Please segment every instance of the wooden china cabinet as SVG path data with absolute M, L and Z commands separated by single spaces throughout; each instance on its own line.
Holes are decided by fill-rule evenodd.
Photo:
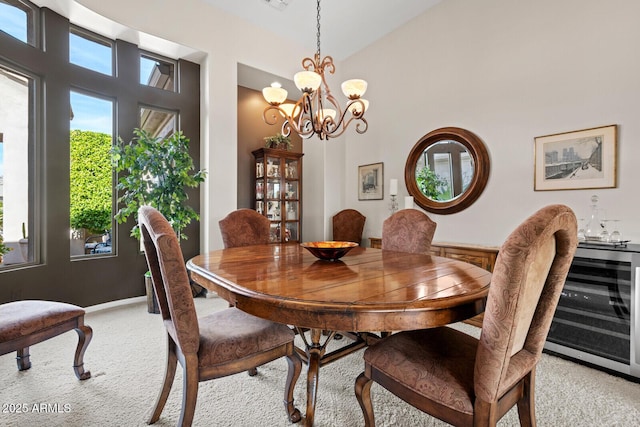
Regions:
M 296 242 L 301 242 L 302 194 L 302 159 L 303 153 L 292 152 L 281 149 L 262 148 L 251 152 L 254 156 L 255 185 L 254 189 L 255 201 L 255 210 L 268 218 L 271 222 L 271 242 L 275 243 Z

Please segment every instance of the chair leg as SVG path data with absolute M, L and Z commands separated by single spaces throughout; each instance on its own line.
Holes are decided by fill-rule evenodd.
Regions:
M 194 417 L 199 385 L 198 361 L 197 354 L 184 355 L 183 378 L 183 391 L 182 408 L 178 426 L 185 427 L 189 427 L 192 425 Z
M 168 343 L 167 358 L 167 363 L 162 388 L 159 394 L 153 411 L 146 424 L 153 424 L 159 419 L 165 405 L 171 389 L 175 376 L 177 364 L 176 345 L 171 337 L 167 336 Z
M 373 381 L 369 378 L 368 378 L 363 371 L 357 378 L 355 384 L 355 395 L 362 410 L 365 423 L 365 427 L 375 427 L 374 413 L 370 393 L 371 386 Z
M 536 427 L 535 406 L 535 397 L 534 393 L 535 387 L 535 366 L 523 379 L 523 396 L 517 403 L 519 418 L 521 427 Z
M 79 380 L 85 380 L 91 377 L 90 371 L 84 371 L 83 360 L 84 354 L 92 338 L 92 328 L 87 325 L 82 325 L 75 329 L 78 334 L 79 339 L 75 354 L 73 367 L 76 375 Z
M 285 389 L 284 402 L 286 411 L 290 422 L 295 423 L 299 422 L 302 417 L 300 411 L 294 406 L 294 389 L 301 372 L 302 366 L 302 362 L 299 356 L 295 350 L 293 350 L 292 354 L 287 356 L 286 358 L 288 365 L 288 371 Z
M 27 347 L 20 349 L 17 350 L 17 354 L 16 358 L 18 370 L 21 371 L 30 369 L 31 365 L 30 358 L 29 348 L 27 345 Z
M 474 403 L 473 422 L 473 427 L 494 427 L 497 425 L 498 417 L 498 403 L 494 402 L 490 403 L 476 398 Z

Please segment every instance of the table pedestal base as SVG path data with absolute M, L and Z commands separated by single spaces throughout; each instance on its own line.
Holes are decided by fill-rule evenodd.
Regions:
M 313 426 L 315 413 L 320 367 L 328 364 L 365 347 L 379 340 L 380 336 L 367 332 L 340 332 L 340 334 L 354 341 L 334 351 L 327 353 L 327 346 L 335 337 L 336 331 L 325 332 L 325 340 L 321 343 L 323 333 L 323 329 L 309 329 L 309 340 L 302 328 L 296 327 L 296 331 L 300 336 L 304 343 L 305 349 L 296 348 L 296 350 L 304 362 L 308 365 L 307 379 L 307 399 L 306 412 L 303 426 L 308 427 Z

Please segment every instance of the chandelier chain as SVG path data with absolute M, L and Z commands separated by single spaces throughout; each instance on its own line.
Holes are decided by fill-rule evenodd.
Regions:
M 317 55 L 319 59 L 321 55 L 320 44 L 320 0 L 317 0 Z

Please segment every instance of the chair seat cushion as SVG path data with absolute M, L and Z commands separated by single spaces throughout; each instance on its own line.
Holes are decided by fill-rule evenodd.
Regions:
M 85 315 L 85 310 L 80 307 L 70 304 L 52 301 L 30 300 L 24 300 L 0 304 L 0 342 L 5 342 L 33 334 L 34 333 L 57 325 L 81 316 Z
M 283 345 L 294 340 L 294 333 L 288 326 L 263 319 L 250 315 L 236 308 L 228 308 L 200 318 L 199 317 L 200 345 L 198 353 L 199 367 L 213 366 L 233 360 L 240 359 L 253 354 L 266 351 Z
M 393 379 L 418 395 L 467 414 L 473 414 L 474 390 L 474 365 L 478 339 L 451 328 L 443 327 L 432 329 L 402 332 L 390 336 L 369 347 L 364 354 L 365 361 L 382 374 Z M 373 374 L 377 381 L 377 374 Z

